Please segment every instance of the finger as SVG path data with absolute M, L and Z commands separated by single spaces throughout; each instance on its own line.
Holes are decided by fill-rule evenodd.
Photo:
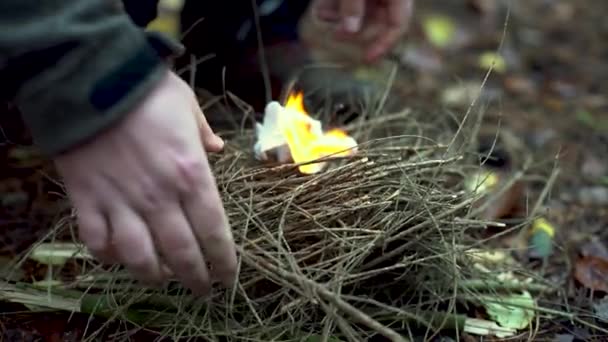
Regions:
M 209 125 L 207 120 L 199 105 L 195 98 L 193 98 L 192 109 L 197 121 L 202 142 L 204 147 L 206 151 L 211 152 L 219 152 L 223 149 L 224 145 L 224 141 L 217 135 L 213 131 Z
M 180 172 L 183 180 L 182 202 L 186 215 L 199 242 L 204 252 L 205 257 L 211 265 L 213 276 L 221 281 L 224 286 L 229 287 L 234 283 L 237 275 L 237 256 L 233 238 L 217 187 L 206 159 L 203 154 L 203 163 L 200 168 L 182 165 Z
M 143 282 L 151 284 L 158 284 L 164 280 L 160 262 L 154 243 L 153 238 L 145 221 L 135 210 L 125 203 L 115 203 L 109 214 L 110 221 L 112 232 L 112 243 L 118 257 L 123 265 L 138 279 Z
M 175 276 L 174 275 L 174 274 L 170 267 L 166 265 L 167 264 L 161 261 L 161 270 L 165 279 L 169 279 Z
M 365 0 L 339 0 L 339 11 L 342 22 L 342 30 L 348 33 L 357 33 L 361 28 L 365 12 Z
M 398 41 L 406 30 L 412 10 L 412 1 L 394 0 L 389 2 L 388 6 L 386 9 L 386 17 L 385 30 L 381 31 L 377 39 L 368 50 L 367 55 L 367 60 L 371 62 L 376 60 L 389 51 Z
M 74 202 L 77 212 L 77 223 L 80 238 L 91 254 L 101 262 L 107 264 L 113 264 L 119 262 L 110 244 L 110 228 L 101 209 L 77 199 Z
M 318 9 L 315 13 L 317 18 L 323 20 L 321 21 L 330 22 L 335 22 L 339 21 L 340 17 L 339 13 L 337 10 L 333 9 Z
M 410 24 L 413 12 L 414 12 L 414 0 L 404 0 L 402 4 L 404 8 L 401 10 L 405 12 L 404 17 L 404 21 L 403 25 L 402 25 L 405 32 L 407 32 L 409 29 Z
M 338 1 L 332 0 L 319 0 L 314 2 L 312 6 L 312 12 L 313 16 L 324 21 L 329 21 L 334 22 L 340 19 L 339 9 L 339 5 Z
M 391 49 L 401 36 L 401 32 L 397 29 L 391 28 L 378 37 L 378 38 L 367 51 L 366 58 L 368 62 L 372 62 L 376 61 L 387 53 Z
M 152 213 L 148 217 L 153 233 L 157 240 L 164 261 L 172 272 L 171 273 L 182 282 L 183 285 L 189 288 L 196 294 L 201 295 L 205 295 L 209 292 L 211 287 L 208 269 L 200 247 L 189 223 L 184 214 L 183 210 L 179 204 L 177 197 L 175 201 L 169 202 L 164 209 L 156 213 Z

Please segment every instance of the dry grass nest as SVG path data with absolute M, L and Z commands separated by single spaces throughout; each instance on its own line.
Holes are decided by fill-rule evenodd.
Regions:
M 162 289 L 147 288 L 135 282 L 119 266 L 103 267 L 91 259 L 76 261 L 78 273 L 63 276 L 63 286 L 54 287 L 54 298 L 62 298 L 61 308 L 103 316 L 109 322 L 126 320 L 143 329 L 149 329 L 174 339 L 199 337 L 209 341 L 363 341 L 372 339 L 402 341 L 416 332 L 435 333 L 446 322 L 444 314 L 455 312 L 460 295 L 468 296 L 470 291 L 460 285 L 463 281 L 477 276 L 465 252 L 472 245 L 467 230 L 484 228 L 484 224 L 469 215 L 473 199 L 472 194 L 463 190 L 463 175 L 477 166 L 475 159 L 466 158 L 466 149 L 456 148 L 453 129 L 449 128 L 447 116 L 433 117 L 405 112 L 363 117 L 345 128 L 360 144 L 358 153 L 351 157 L 332 160 L 328 169 L 315 175 L 301 175 L 295 165 L 265 165 L 252 158 L 254 136 L 247 129 L 229 134 L 225 151 L 210 158 L 238 246 L 240 257 L 240 279 L 233 289 L 216 289 L 210 298 L 194 298 L 176 282 Z M 56 240 L 75 235 L 73 216 L 63 220 L 51 238 Z

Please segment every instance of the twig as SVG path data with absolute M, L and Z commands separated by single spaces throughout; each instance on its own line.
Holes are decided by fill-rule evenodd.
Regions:
M 332 292 L 328 290 L 323 286 L 309 279 L 300 277 L 277 267 L 263 260 L 254 260 L 242 250 L 240 250 L 247 263 L 259 270 L 266 269 L 270 270 L 282 278 L 290 281 L 304 284 L 309 287 L 315 292 L 326 300 L 334 305 L 360 323 L 365 325 L 381 334 L 394 342 L 407 342 L 408 340 L 400 335 L 390 328 L 386 327 L 359 310 L 343 300 Z

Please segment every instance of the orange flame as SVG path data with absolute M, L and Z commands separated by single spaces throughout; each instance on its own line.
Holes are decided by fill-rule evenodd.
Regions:
M 284 115 L 280 115 L 279 127 L 287 142 L 292 158 L 295 163 L 304 163 L 313 161 L 328 156 L 343 156 L 352 154 L 357 144 L 345 131 L 338 129 L 333 129 L 327 132 L 322 132 L 320 123 L 310 117 L 305 109 L 303 101 L 303 92 L 289 95 L 285 105 Z M 300 173 L 311 174 L 321 171 L 325 163 L 314 163 L 299 166 Z

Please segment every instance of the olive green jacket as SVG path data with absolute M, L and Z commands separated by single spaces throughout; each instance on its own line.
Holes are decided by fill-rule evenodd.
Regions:
M 131 111 L 161 78 L 168 68 L 165 57 L 182 53 L 181 45 L 170 41 L 157 34 L 151 34 L 136 26 L 124 10 L 121 0 L 0 0 L 0 95 L 18 105 L 37 145 L 50 156 L 56 155 L 85 142 L 115 123 Z

